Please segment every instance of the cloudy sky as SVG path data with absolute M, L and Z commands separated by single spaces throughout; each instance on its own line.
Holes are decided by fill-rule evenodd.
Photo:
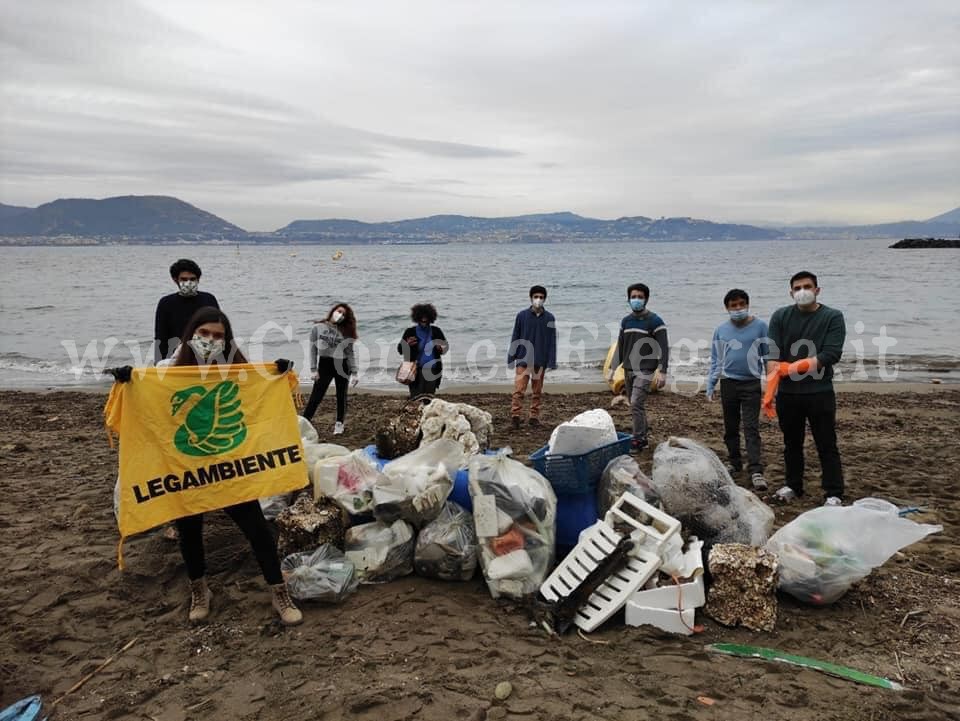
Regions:
M 730 2 L 548 1 L 326 2 L 278 0 L 0 0 L 0 202 L 32 206 L 60 197 L 102 197 L 125 194 L 172 194 L 250 230 L 273 230 L 296 218 L 346 217 L 380 221 L 439 213 L 501 215 L 566 210 L 597 217 L 683 215 L 730 221 L 873 222 L 927 218 L 960 205 L 960 2 L 940 2 Z

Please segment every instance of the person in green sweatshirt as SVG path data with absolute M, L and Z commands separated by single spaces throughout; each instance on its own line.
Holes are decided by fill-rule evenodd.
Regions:
M 781 378 L 776 399 L 776 410 L 784 441 L 785 486 L 774 493 L 777 500 L 787 502 L 803 495 L 804 465 L 804 442 L 807 422 L 810 427 L 821 464 L 824 505 L 841 505 L 844 493 L 844 483 L 836 433 L 836 400 L 833 384 L 833 367 L 841 358 L 846 331 L 842 312 L 819 302 L 820 289 L 816 275 L 808 271 L 800 271 L 790 279 L 790 292 L 795 304 L 775 310 L 769 322 L 770 352 L 767 367 L 768 376 L 779 374 Z

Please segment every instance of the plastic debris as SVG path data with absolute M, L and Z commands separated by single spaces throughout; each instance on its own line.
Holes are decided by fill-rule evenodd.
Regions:
M 763 549 L 739 544 L 716 544 L 710 551 L 708 565 L 712 580 L 704 610 L 707 616 L 727 626 L 741 625 L 755 631 L 772 631 L 775 627 L 778 608 L 776 592 L 778 576 L 777 556 Z
M 650 504 L 656 506 L 660 505 L 659 497 L 652 485 L 651 481 L 641 469 L 635 458 L 629 455 L 621 455 L 610 461 L 604 469 L 600 480 L 597 486 L 597 499 L 598 511 L 600 518 L 612 507 L 623 494 L 628 492 Z
M 874 676 L 851 668 L 815 659 L 782 652 L 774 649 L 745 645 L 721 643 L 706 645 L 705 650 L 734 656 L 786 663 L 823 672 L 830 675 L 863 684 L 901 692 L 905 687 L 898 683 L 883 677 Z
M 296 599 L 336 603 L 341 601 L 356 590 L 359 584 L 353 563 L 349 561 L 341 550 L 330 544 L 324 544 L 312 551 L 292 554 L 285 557 L 282 562 L 281 569 L 291 595 Z
M 346 558 L 352 562 L 356 568 L 360 583 L 365 584 L 385 583 L 413 572 L 413 560 L 415 536 L 412 527 L 406 521 L 398 520 L 389 525 L 381 522 L 368 523 L 348 528 L 345 538 Z
M 477 554 L 477 538 L 475 533 L 473 515 L 455 503 L 447 501 L 438 516 L 421 530 L 417 539 L 414 557 L 414 566 L 417 574 L 425 577 L 456 581 L 470 580 L 475 573 L 478 561 Z

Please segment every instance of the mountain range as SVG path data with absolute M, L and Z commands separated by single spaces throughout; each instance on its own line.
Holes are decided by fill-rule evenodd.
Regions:
M 274 232 L 252 233 L 178 199 L 165 196 L 124 196 L 104 199 L 61 199 L 32 208 L 0 204 L 0 236 L 3 243 L 138 242 L 216 241 L 267 243 L 436 243 L 482 241 L 509 242 L 565 242 L 595 240 L 639 240 L 667 242 L 697 240 L 720 241 L 851 237 L 900 238 L 907 236 L 932 236 L 947 237 L 960 235 L 960 207 L 927 220 L 859 226 L 761 227 L 754 225 L 720 223 L 687 217 L 659 218 L 632 216 L 611 220 L 591 218 L 563 212 L 492 218 L 448 215 L 375 223 L 346 219 L 296 220 Z

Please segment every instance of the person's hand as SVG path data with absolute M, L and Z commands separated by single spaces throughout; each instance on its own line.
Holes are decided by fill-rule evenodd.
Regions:
M 317 381 L 319 378 L 319 373 L 315 371 L 316 372 L 313 372 L 311 376 L 312 380 Z
M 706 399 L 711 402 L 714 401 L 715 397 L 715 393 L 714 389 L 707 389 L 706 392 Z
M 125 366 L 108 369 L 104 369 L 103 373 L 108 374 L 113 376 L 116 382 L 131 382 L 133 367 L 128 365 L 127 365 Z
M 359 377 L 355 374 L 350 377 L 350 387 L 354 388 L 358 385 L 359 381 Z
M 657 389 L 663 389 L 666 384 L 666 372 L 661 372 L 657 379 Z
M 275 361 L 275 363 L 278 373 L 283 374 L 292 369 L 294 365 L 294 362 L 287 359 L 280 358 Z

